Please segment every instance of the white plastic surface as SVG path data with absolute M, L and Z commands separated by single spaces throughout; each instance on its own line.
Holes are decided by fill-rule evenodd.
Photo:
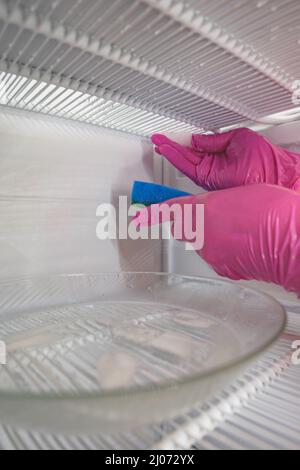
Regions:
M 60 94 L 61 87 L 79 93 L 88 100 L 101 100 L 97 105 L 100 114 L 109 102 L 127 105 L 120 110 L 129 115 L 131 107 L 145 111 L 146 124 L 136 122 L 136 132 L 150 133 L 152 121 L 160 115 L 170 120 L 158 122 L 157 130 L 165 129 L 172 119 L 198 128 L 215 129 L 238 124 L 244 119 L 271 122 L 270 116 L 296 107 L 293 95 L 300 70 L 298 55 L 299 42 L 297 26 L 300 11 L 298 0 L 251 2 L 243 0 L 230 1 L 132 0 L 0 0 L 0 70 L 7 74 L 1 78 L 14 88 L 9 100 L 10 105 L 16 106 L 22 96 L 23 78 L 37 80 L 38 84 L 53 83 Z M 127 120 L 113 115 L 109 125 L 124 128 Z M 69 106 L 65 99 L 65 106 L 57 112 L 66 114 Z M 38 101 L 42 93 L 39 89 Z
M 160 162 L 157 168 L 152 156 L 152 148 L 147 141 L 140 138 L 85 125 L 13 110 L 0 111 L 0 137 L 1 147 L 0 170 L 0 279 L 42 275 L 129 270 L 160 270 L 161 262 L 160 242 L 99 240 L 96 234 L 97 225 L 100 219 L 96 216 L 97 207 L 103 203 L 113 203 L 117 209 L 119 195 L 130 196 L 133 179 L 160 182 Z

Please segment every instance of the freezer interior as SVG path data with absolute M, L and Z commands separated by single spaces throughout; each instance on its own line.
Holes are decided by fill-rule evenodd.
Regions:
M 0 286 L 1 319 L 22 311 L 24 315 L 47 308 L 92 302 L 90 295 L 93 279 L 104 273 L 141 273 L 133 290 L 138 289 L 145 272 L 209 278 L 217 285 L 220 279 L 205 262 L 176 241 L 115 239 L 103 241 L 96 237 L 97 211 L 101 204 L 112 204 L 119 210 L 121 195 L 129 201 L 133 180 L 162 184 L 193 193 L 202 191 L 154 152 L 150 137 L 155 132 L 165 133 L 178 142 L 189 144 L 192 134 L 209 134 L 246 126 L 264 135 L 274 143 L 300 153 L 300 37 L 299 33 L 300 5 L 297 0 L 225 0 L 0 0 Z M 300 344 L 300 305 L 297 297 L 274 285 L 251 281 L 241 283 L 242 288 L 265 293 L 278 301 L 287 311 L 288 323 L 278 340 L 246 370 L 233 376 L 206 401 L 194 398 L 195 406 L 160 422 L 151 423 L 107 432 L 100 426 L 96 432 L 62 430 L 55 432 L 46 426 L 30 427 L 31 415 L 20 410 L 21 422 L 0 422 L 0 448 L 7 449 L 260 449 L 296 449 L 300 447 L 299 372 L 294 360 L 296 343 Z M 67 276 L 88 277 L 88 285 L 74 282 L 72 290 L 61 288 Z M 33 279 L 39 287 L 39 292 L 28 288 Z M 33 362 L 25 362 L 29 376 Z M 108 293 L 111 285 L 107 280 L 104 296 Z M 9 412 L 2 415 L 14 414 L 12 403 Z M 33 375 L 30 380 L 40 383 Z M 16 322 L 15 331 L 21 332 Z

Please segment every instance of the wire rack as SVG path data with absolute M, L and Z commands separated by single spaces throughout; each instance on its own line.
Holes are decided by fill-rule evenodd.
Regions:
M 14 106 L 113 127 L 147 135 L 152 131 L 181 125 L 184 130 L 213 130 L 239 124 L 245 119 L 272 123 L 280 121 L 280 116 L 275 119 L 268 116 L 295 108 L 292 97 L 296 80 L 300 77 L 299 40 L 299 21 L 300 5 L 298 0 L 260 0 L 253 2 L 242 0 L 192 0 L 188 1 L 170 0 L 0 0 L 0 64 L 3 104 Z
M 0 428 L 0 446 L 6 450 L 39 450 L 83 450 L 98 449 L 109 450 L 148 449 L 163 450 L 180 449 L 215 450 L 223 449 L 230 450 L 266 449 L 270 450 L 285 449 L 300 449 L 300 435 L 299 431 L 300 381 L 299 366 L 293 365 L 292 357 L 294 352 L 292 348 L 294 342 L 300 339 L 300 324 L 299 307 L 294 309 L 290 307 L 289 322 L 285 332 L 273 347 L 242 377 L 207 403 L 195 407 L 186 414 L 168 422 L 146 428 L 140 429 L 135 432 L 112 435 L 105 434 L 96 436 L 67 436 L 53 435 L 5 427 Z

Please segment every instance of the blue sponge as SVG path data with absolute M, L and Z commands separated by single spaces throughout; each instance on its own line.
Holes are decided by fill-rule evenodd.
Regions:
M 169 200 L 174 198 L 181 197 L 190 196 L 190 194 L 179 190 L 163 186 L 156 184 L 137 181 L 133 184 L 132 195 L 132 204 L 141 204 L 147 206 L 154 204 L 162 203 Z

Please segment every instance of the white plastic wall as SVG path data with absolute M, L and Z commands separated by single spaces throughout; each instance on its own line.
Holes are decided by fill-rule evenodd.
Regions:
M 159 271 L 161 267 L 161 248 L 159 242 L 99 241 L 96 236 L 97 219 L 96 210 L 99 204 L 113 202 L 117 204 L 119 194 L 129 195 L 133 179 L 160 181 L 161 164 L 156 172 L 151 147 L 144 139 L 124 134 L 27 112 L 0 108 L 0 280 L 8 278 L 75 273 L 90 273 L 125 270 L 142 271 Z

